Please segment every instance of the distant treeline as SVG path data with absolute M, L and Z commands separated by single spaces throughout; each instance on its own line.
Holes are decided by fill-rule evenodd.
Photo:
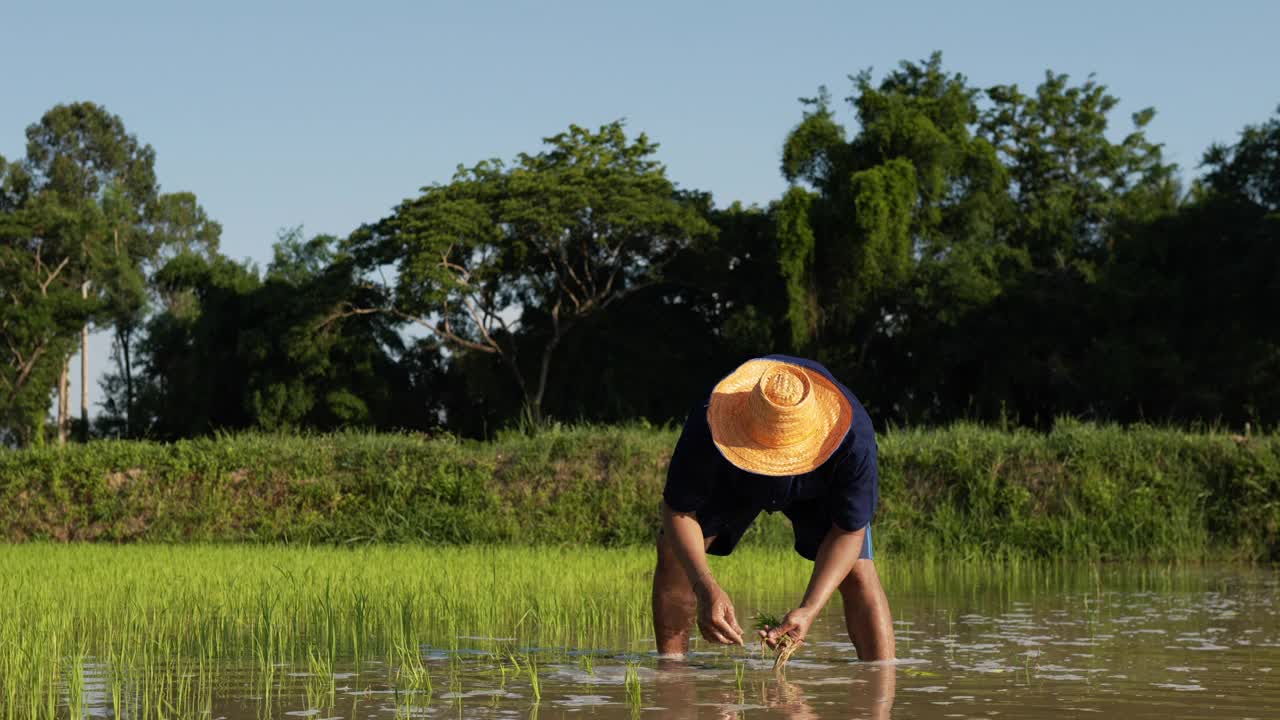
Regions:
M 162 193 L 154 171 L 155 153 L 104 108 L 87 102 L 56 106 L 28 129 L 26 158 L 0 165 L 0 428 L 8 444 L 30 445 L 73 434 L 68 363 L 88 327 L 113 330 L 116 368 L 103 382 L 107 400 L 91 424 L 82 409 L 81 435 L 172 440 L 224 430 L 438 429 L 480 438 L 520 421 L 661 422 L 680 417 L 711 382 L 745 358 L 776 351 L 815 357 L 850 385 L 880 423 L 939 424 L 961 419 L 1047 428 L 1054 418 L 1275 427 L 1280 410 L 1280 115 L 1243 129 L 1235 145 L 1208 147 L 1196 180 L 1186 187 L 1145 130 L 1155 111 L 1136 112 L 1128 133 L 1107 132 L 1118 100 L 1092 79 L 1079 83 L 1050 72 L 1037 88 L 974 87 L 935 57 L 874 77 L 854 75 L 847 107 L 822 90 L 805 101 L 781 148 L 781 171 L 790 189 L 763 208 L 713 202 L 710 193 L 678 186 L 655 159 L 657 144 L 614 123 L 595 130 L 572 126 L 538 151 L 466 167 L 343 238 L 283 231 L 265 270 L 219 254 L 220 229 L 189 192 Z M 54 394 L 61 396 L 56 423 L 47 415 Z
M 490 443 L 410 435 L 344 433 L 308 437 L 254 434 L 163 443 L 118 441 L 0 453 L 0 541 L 230 541 L 336 543 L 384 542 L 631 545 L 653 542 L 659 521 L 658 504 L 675 432 L 630 426 L 504 433 Z M 875 521 L 876 549 L 888 557 L 947 556 L 1191 560 L 1226 557 L 1249 560 L 1280 560 L 1280 438 L 1065 423 L 1046 434 L 1026 430 L 1007 432 L 970 425 L 883 433 L 880 438 L 881 502 Z M 748 542 L 787 547 L 793 539 L 782 515 L 762 515 Z

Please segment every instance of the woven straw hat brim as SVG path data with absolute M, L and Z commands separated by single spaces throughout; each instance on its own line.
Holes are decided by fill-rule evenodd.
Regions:
M 852 425 L 853 409 L 845 394 L 824 375 L 793 364 L 772 360 L 757 359 L 746 362 L 715 386 L 708 406 L 707 417 L 714 444 L 728 461 L 739 468 L 755 474 L 770 476 L 798 475 L 813 471 L 824 463 L 839 446 Z M 748 406 L 749 400 L 761 376 L 773 365 L 785 365 L 802 370 L 809 378 L 817 410 L 813 415 L 813 427 L 803 440 L 781 447 L 767 447 L 754 439 L 749 427 L 754 418 Z

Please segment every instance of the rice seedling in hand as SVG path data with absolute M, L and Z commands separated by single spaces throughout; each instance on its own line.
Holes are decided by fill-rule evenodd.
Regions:
M 799 649 L 803 642 L 795 639 L 789 634 L 784 634 L 779 637 L 776 645 L 772 650 L 774 654 L 774 661 L 773 670 L 778 671 L 783 670 L 793 654 Z M 756 629 L 761 631 L 760 640 L 762 656 L 769 649 L 765 635 L 770 630 L 781 625 L 783 621 L 775 615 L 767 613 L 761 613 L 756 616 Z

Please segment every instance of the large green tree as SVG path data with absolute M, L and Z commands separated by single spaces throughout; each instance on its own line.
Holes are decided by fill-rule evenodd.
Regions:
M 1270 424 L 1280 418 L 1280 329 L 1274 318 L 1280 304 L 1280 120 L 1279 115 L 1262 124 L 1246 127 L 1235 145 L 1213 145 L 1204 156 L 1205 175 L 1182 208 L 1136 227 L 1115 249 L 1113 260 L 1100 273 L 1099 284 L 1107 311 L 1092 381 L 1110 401 L 1109 414 L 1122 419 L 1158 418 L 1185 421 L 1209 419 L 1240 426 L 1245 423 Z
M 1009 172 L 1015 214 L 999 229 L 1006 243 L 1027 250 L 1037 268 L 1072 265 L 1086 275 L 1107 258 L 1123 221 L 1173 209 L 1178 199 L 1173 165 L 1164 162 L 1160 145 L 1148 139 L 1144 131 L 1156 114 L 1151 107 L 1132 114 L 1132 129 L 1117 142 L 1107 135 L 1111 114 L 1120 101 L 1092 77 L 1074 86 L 1067 75 L 1048 72 L 1033 94 L 1025 94 L 1015 85 L 995 86 L 987 90 L 989 105 L 981 116 L 980 133 L 995 146 Z
M 131 315 L 138 302 L 140 283 L 136 281 L 136 244 L 140 227 L 158 192 L 154 169 L 155 152 L 128 133 L 121 119 L 91 101 L 56 105 L 27 129 L 26 170 L 32 180 L 28 212 L 40 218 L 39 224 L 48 229 L 42 245 L 47 258 L 67 259 L 66 278 L 79 286 L 83 298 L 96 300 L 81 322 L 81 421 L 86 438 L 88 427 L 86 356 L 89 323 L 111 318 L 106 308 L 113 305 L 111 315 Z M 60 439 L 64 439 L 68 425 L 67 372 L 65 364 L 59 386 Z
M 869 71 L 853 77 L 854 95 L 849 98 L 857 123 L 852 135 L 840 124 L 827 91 L 805 101 L 805 115 L 784 143 L 782 172 L 792 185 L 777 205 L 779 261 L 787 284 L 791 346 L 818 356 L 853 382 L 885 388 L 867 395 L 886 410 L 912 402 L 911 389 L 920 385 L 896 383 L 905 366 L 899 347 L 904 334 L 934 332 L 939 323 L 953 323 L 971 309 L 983 306 L 1000 293 L 1000 264 L 1018 258 L 994 240 L 992 229 L 1005 210 L 1007 175 L 990 143 L 973 132 L 979 116 L 978 93 L 961 75 L 945 73 L 938 54 L 921 63 L 906 62 L 875 84 Z
M 84 302 L 72 283 L 68 282 L 70 258 L 48 248 L 49 240 L 40 218 L 27 209 L 31 186 L 30 177 L 21 165 L 10 165 L 0 156 L 0 358 L 0 441 L 22 445 L 41 441 L 50 392 L 63 366 L 63 358 L 71 351 L 73 335 L 83 317 Z
M 342 427 L 421 428 L 435 425 L 430 399 L 424 399 L 422 384 L 433 381 L 432 368 L 417 358 L 398 359 L 409 354 L 391 316 L 349 316 L 342 310 L 375 302 L 350 260 L 337 252 L 338 241 L 331 236 L 304 237 L 298 228 L 281 233 L 265 275 L 215 253 L 208 255 L 189 251 L 176 254 L 157 272 L 154 282 L 162 296 L 175 299 L 149 320 L 140 345 L 140 373 L 135 434 L 168 439 L 233 429 L 333 429 Z
M 175 303 L 190 302 L 190 289 L 185 289 L 176 294 L 164 292 L 152 281 L 166 262 L 180 255 L 191 254 L 211 260 L 217 255 L 222 227 L 210 218 L 192 192 L 160 193 L 137 225 L 121 221 L 113 225 L 112 250 L 103 268 L 102 279 L 105 292 L 105 316 L 113 328 L 112 357 L 117 370 L 102 377 L 101 384 L 105 394 L 103 414 L 96 425 L 101 433 L 129 438 L 135 435 L 132 419 L 135 394 L 133 357 L 138 334 L 157 301 L 163 309 L 171 309 Z M 117 193 L 108 193 L 104 203 L 109 215 L 118 214 L 121 203 Z
M 1150 108 L 1132 114 L 1132 128 L 1117 139 L 1108 129 L 1119 100 L 1091 77 L 1076 85 L 1065 75 L 1049 72 L 1033 93 L 1025 94 L 1016 86 L 994 86 L 987 91 L 988 103 L 980 122 L 980 133 L 992 143 L 1009 172 L 1012 212 L 995 227 L 998 241 L 1028 256 L 1026 268 L 1006 280 L 1004 293 L 991 310 L 964 328 L 976 339 L 1001 350 L 986 357 L 972 391 L 973 414 L 988 417 L 1004 411 L 1025 422 L 1050 423 L 1056 415 L 1108 416 L 1115 410 L 1093 380 L 1102 370 L 1104 336 L 1118 310 L 1098 286 L 1099 275 L 1139 229 L 1177 210 L 1180 193 L 1171 164 L 1164 162 L 1160 145 L 1147 139 L 1145 129 L 1155 115 Z
M 675 188 L 654 156 L 657 146 L 643 135 L 630 140 L 619 121 L 594 131 L 575 126 L 545 141 L 548 148 L 536 154 L 520 154 L 510 166 L 493 159 L 459 171 L 450 183 L 425 187 L 420 197 L 402 203 L 391 216 L 352 235 L 349 247 L 367 270 L 393 265 L 396 279 L 382 288 L 387 300 L 383 309 L 422 328 L 457 353 L 488 355 L 502 362 L 531 419 L 540 419 L 558 347 L 576 327 L 622 300 L 659 282 L 670 259 L 696 238 L 713 230 L 696 205 Z

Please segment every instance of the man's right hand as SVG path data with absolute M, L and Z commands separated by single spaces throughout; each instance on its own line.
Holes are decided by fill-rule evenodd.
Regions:
M 742 630 L 737 621 L 733 605 L 729 597 L 713 579 L 706 578 L 704 582 L 697 583 L 695 587 L 698 601 L 697 625 L 703 638 L 721 644 L 743 644 Z

